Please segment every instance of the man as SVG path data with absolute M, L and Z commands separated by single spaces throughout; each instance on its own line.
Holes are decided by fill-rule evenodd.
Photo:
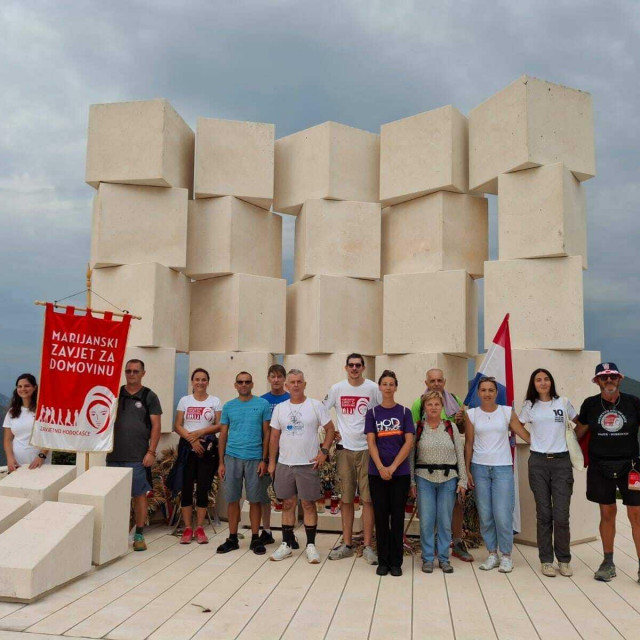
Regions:
M 292 368 L 286 376 L 286 385 L 290 395 L 290 399 L 276 406 L 271 419 L 271 431 L 269 453 L 269 472 L 274 479 L 274 487 L 277 497 L 283 500 L 282 525 L 283 542 L 271 557 L 271 561 L 279 561 L 291 556 L 294 540 L 295 515 L 298 499 L 302 501 L 305 531 L 307 540 L 306 553 L 308 563 L 319 564 L 320 557 L 315 545 L 317 526 L 317 514 L 315 502 L 323 493 L 318 469 L 326 460 L 329 453 L 329 447 L 334 438 L 335 430 L 326 408 L 321 402 L 305 397 L 306 384 L 303 372 Z M 318 429 L 324 427 L 326 434 L 322 445 L 318 451 Z
M 244 371 L 236 374 L 235 387 L 239 396 L 223 405 L 219 441 L 219 477 L 224 481 L 225 493 L 228 503 L 229 538 L 217 548 L 217 553 L 225 553 L 239 549 L 238 536 L 238 527 L 240 519 L 240 502 L 244 480 L 247 498 L 250 503 L 250 519 L 252 534 L 250 548 L 257 555 L 264 555 L 267 551 L 258 534 L 261 512 L 261 504 L 265 502 L 268 483 L 267 472 L 268 457 L 270 405 L 266 400 L 252 395 L 253 384 L 252 375 Z
M 456 395 L 449 392 L 445 389 L 446 379 L 442 370 L 437 368 L 427 370 L 425 378 L 426 391 L 436 391 L 443 396 L 444 404 L 441 415 L 441 419 L 455 422 L 460 433 L 464 435 L 465 429 L 463 402 Z M 462 538 L 463 534 L 463 508 L 461 503 L 456 500 L 454 506 L 452 517 L 451 528 L 453 540 L 452 555 L 465 562 L 473 562 L 474 558 L 468 551 Z M 424 418 L 422 411 L 422 400 L 420 396 L 413 404 L 411 409 L 414 422 L 418 425 Z
M 587 499 L 600 505 L 600 531 L 603 547 L 604 559 L 594 576 L 596 580 L 608 582 L 617 576 L 613 557 L 617 506 L 616 501 L 616 488 L 620 491 L 632 529 L 632 535 L 639 560 L 638 581 L 640 583 L 640 490 L 632 490 L 629 485 L 638 478 L 637 473 L 640 469 L 638 433 L 640 421 L 640 398 L 620 392 L 619 387 L 623 377 L 614 362 L 606 362 L 597 365 L 593 380 L 600 389 L 600 393 L 585 400 L 580 408 L 576 433 L 579 439 L 589 430 L 589 464 L 587 472 Z
M 157 447 L 161 432 L 161 421 L 162 409 L 157 395 L 151 390 L 141 384 L 146 372 L 144 362 L 138 359 L 130 359 L 125 365 L 126 385 L 120 388 L 116 419 L 114 425 L 114 444 L 112 452 L 106 455 L 107 466 L 118 467 L 127 467 L 132 469 L 132 487 L 131 494 L 133 498 L 135 521 L 136 526 L 133 545 L 134 551 L 143 551 L 147 549 L 143 531 L 148 512 L 147 493 L 152 490 L 151 477 L 151 468 L 155 461 Z
M 286 375 L 286 371 L 282 365 L 278 364 L 274 364 L 269 367 L 267 375 L 267 380 L 270 386 L 270 391 L 260 396 L 269 402 L 272 414 L 277 405 L 289 399 L 290 396 L 284 388 Z M 271 544 L 275 542 L 270 528 L 271 512 L 271 501 L 267 493 L 266 500 L 262 505 L 262 523 L 263 529 L 260 535 L 260 539 L 263 545 Z M 293 548 L 298 548 L 297 541 Z M 272 481 L 272 475 L 269 480 Z
M 363 356 L 357 353 L 352 353 L 347 357 L 345 369 L 348 378 L 333 385 L 324 401 L 324 405 L 328 410 L 334 407 L 336 412 L 338 432 L 336 436 L 337 475 L 341 484 L 341 516 L 343 531 L 343 543 L 330 552 L 329 559 L 334 560 L 354 556 L 352 540 L 355 494 L 358 489 L 363 511 L 364 546 L 363 557 L 369 564 L 374 565 L 378 562 L 377 556 L 372 547 L 374 516 L 368 482 L 368 466 L 369 458 L 367 442 L 364 432 L 365 416 L 368 409 L 378 405 L 382 400 L 378 386 L 372 381 L 364 378 L 365 363 Z

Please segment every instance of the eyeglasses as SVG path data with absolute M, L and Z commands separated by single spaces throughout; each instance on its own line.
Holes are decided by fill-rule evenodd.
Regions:
M 252 384 L 252 381 L 250 380 L 240 380 L 236 381 L 236 384 L 241 385 L 248 385 Z
M 358 369 L 363 367 L 364 366 L 360 363 L 348 363 L 347 366 L 349 368 L 354 368 Z
M 130 375 L 136 374 L 140 374 L 143 372 L 140 370 L 126 369 L 125 372 L 125 374 Z
M 620 379 L 620 375 L 618 374 L 602 374 L 598 376 L 598 379 L 605 381 L 610 380 L 615 381 Z

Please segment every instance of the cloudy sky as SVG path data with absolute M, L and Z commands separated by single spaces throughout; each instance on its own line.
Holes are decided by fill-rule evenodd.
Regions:
M 166 97 L 193 128 L 198 115 L 275 123 L 277 138 L 330 119 L 375 132 L 384 123 L 450 103 L 465 113 L 524 73 L 591 92 L 594 97 L 598 176 L 586 183 L 589 227 L 589 269 L 585 274 L 586 349 L 599 349 L 632 377 L 640 378 L 640 349 L 636 330 L 640 316 L 638 255 L 640 183 L 640 82 L 640 12 L 638 2 L 548 0 L 514 2 L 342 0 L 334 1 L 253 0 L 185 2 L 158 0 L 119 2 L 5 0 L 0 6 L 0 238 L 0 392 L 10 393 L 16 375 L 25 370 L 38 371 L 43 310 L 33 306 L 34 299 L 56 299 L 82 289 L 88 256 L 93 189 L 84 184 L 84 161 L 89 104 Z M 287 246 L 291 247 L 292 218 L 287 218 Z M 492 239 L 495 258 L 495 201 Z

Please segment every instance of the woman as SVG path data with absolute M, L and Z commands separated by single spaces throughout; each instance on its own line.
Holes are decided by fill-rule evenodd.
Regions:
M 182 482 L 181 504 L 185 527 L 180 544 L 190 544 L 194 536 L 199 544 L 207 544 L 208 540 L 203 528 L 209 500 L 209 493 L 218 465 L 218 448 L 216 435 L 220 430 L 220 417 L 222 408 L 220 399 L 207 393 L 210 377 L 206 370 L 198 368 L 193 371 L 191 378 L 193 389 L 192 395 L 181 397 L 177 407 L 174 429 L 180 436 L 178 460 L 184 460 Z M 195 535 L 192 528 L 194 482 L 196 486 L 196 524 Z
M 28 465 L 29 469 L 39 468 L 43 464 L 50 463 L 49 451 L 29 444 L 34 423 L 37 403 L 37 385 L 35 377 L 29 373 L 24 373 L 18 377 L 4 421 L 4 437 L 3 442 L 9 473 L 24 465 Z
M 423 427 L 417 434 L 414 461 L 414 480 L 417 486 L 418 503 L 420 515 L 420 540 L 423 560 L 422 571 L 426 573 L 433 573 L 435 551 L 435 530 L 437 526 L 437 552 L 440 568 L 445 573 L 453 573 L 453 568 L 449 561 L 451 533 L 451 522 L 456 496 L 462 501 L 466 492 L 467 482 L 463 445 L 458 429 L 450 421 L 442 419 L 443 401 L 442 395 L 436 391 L 427 391 L 422 398 L 422 412 L 425 417 Z
M 529 444 L 529 434 L 519 421 L 511 407 L 496 404 L 498 389 L 494 378 L 484 377 L 479 380 L 478 393 L 481 403 L 480 407 L 469 409 L 466 414 L 465 455 L 469 488 L 475 488 L 476 502 L 480 520 L 481 533 L 489 554 L 479 568 L 483 570 L 489 570 L 499 567 L 499 572 L 508 573 L 514 568 L 511 556 L 513 544 L 513 515 L 515 500 L 515 489 L 512 454 L 509 441 L 509 428 Z M 498 555 L 498 549 L 502 554 L 502 559 Z
M 404 512 L 410 485 L 410 465 L 408 459 L 409 454 L 412 449 L 415 431 L 410 409 L 395 403 L 395 395 L 398 385 L 396 374 L 392 371 L 384 370 L 378 381 L 383 403 L 367 411 L 365 418 L 365 432 L 370 456 L 368 473 L 369 485 L 374 511 L 378 559 L 377 575 L 383 576 L 389 573 L 393 576 L 402 576 Z
M 555 578 L 556 570 L 553 565 L 554 550 L 561 576 L 572 576 L 570 545 L 569 512 L 574 480 L 572 466 L 566 441 L 565 412 L 570 420 L 578 424 L 577 413 L 571 404 L 558 396 L 552 374 L 547 369 L 539 368 L 532 372 L 526 394 L 526 398 L 519 416 L 521 424 L 530 423 L 531 445 L 528 466 L 530 487 L 534 495 L 536 506 L 538 547 L 542 575 Z

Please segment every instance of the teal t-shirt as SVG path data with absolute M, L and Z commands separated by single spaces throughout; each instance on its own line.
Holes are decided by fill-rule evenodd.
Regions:
M 236 398 L 225 403 L 222 410 L 221 423 L 229 426 L 227 443 L 225 453 L 231 456 L 245 460 L 263 459 L 263 421 L 269 421 L 271 413 L 271 406 L 265 399 L 254 396 L 249 400 L 244 402 Z

